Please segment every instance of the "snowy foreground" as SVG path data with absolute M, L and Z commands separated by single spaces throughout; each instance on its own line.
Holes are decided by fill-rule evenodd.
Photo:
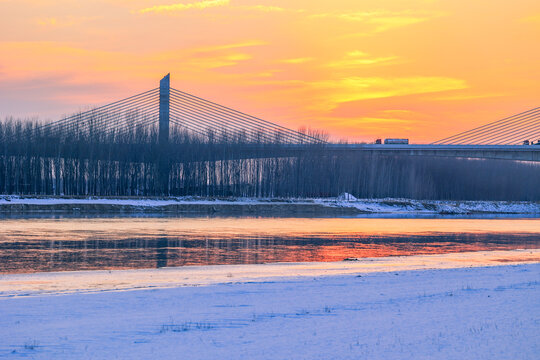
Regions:
M 278 214 L 283 211 L 296 209 L 301 211 L 321 209 L 333 210 L 340 209 L 355 213 L 410 214 L 540 214 L 540 202 L 496 201 L 453 201 L 396 199 L 392 198 L 384 199 L 358 199 L 346 193 L 336 198 L 308 199 L 286 199 L 218 198 L 173 197 L 163 198 L 91 198 L 0 196 L 0 212 L 9 211 L 45 211 L 49 210 L 76 211 L 82 211 L 86 209 L 105 211 L 109 210 L 122 211 L 159 211 L 196 212 L 207 208 L 215 212 L 243 208 L 254 212 L 258 210 L 269 210 L 273 206 Z
M 520 261 L 538 260 L 540 250 L 487 253 L 449 254 L 454 260 L 445 263 L 443 255 L 431 256 L 450 268 L 442 269 L 397 271 L 402 260 L 422 268 L 422 261 L 413 257 L 394 258 L 383 266 L 362 267 L 354 264 L 369 262 L 370 258 L 350 263 L 357 271 L 342 266 L 340 271 L 323 273 L 315 267 L 300 274 L 262 277 L 252 275 L 244 269 L 239 274 L 230 266 L 220 267 L 229 281 L 201 286 L 162 287 L 140 290 L 106 291 L 107 285 L 92 292 L 61 292 L 75 273 L 53 273 L 48 281 L 56 279 L 56 295 L 47 294 L 51 289 L 30 291 L 28 297 L 8 291 L 6 287 L 47 281 L 43 274 L 0 276 L 0 337 L 0 357 L 43 359 L 372 359 L 534 359 L 540 352 L 540 262 L 515 265 Z M 250 265 L 255 274 L 264 265 Z M 468 267 L 497 263 L 504 266 Z M 128 282 L 122 272 L 112 272 Z M 235 277 L 244 274 L 241 282 Z M 156 274 L 170 269 L 155 270 Z M 195 266 L 190 273 L 197 274 Z M 206 267 L 197 267 L 204 273 Z M 98 276 L 95 283 L 104 280 Z

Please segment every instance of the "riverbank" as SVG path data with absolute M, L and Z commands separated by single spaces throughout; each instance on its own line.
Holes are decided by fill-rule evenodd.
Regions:
M 102 359 L 108 358 L 129 359 L 170 358 L 178 354 L 189 359 L 359 359 L 417 358 L 532 359 L 540 352 L 540 341 L 533 334 L 538 333 L 540 320 L 539 250 L 494 252 L 366 259 L 332 264 L 284 264 L 248 265 L 249 269 L 234 266 L 194 267 L 184 274 L 176 273 L 183 268 L 152 270 L 152 274 L 134 270 L 132 279 L 121 271 L 9 275 L 0 277 L 1 286 L 13 286 L 25 292 L 15 294 L 4 287 L 0 292 L 0 356 L 9 358 Z M 79 275 L 93 280 L 98 289 L 81 287 L 66 291 L 32 290 L 24 286 L 59 286 L 65 290 L 68 283 L 83 284 Z M 128 283 L 141 276 L 148 283 L 140 287 L 109 287 L 101 272 Z M 272 271 L 272 266 L 288 266 L 290 271 Z M 174 281 L 162 286 L 160 274 Z
M 428 255 L 395 256 L 371 258 L 349 258 L 343 261 L 328 262 L 276 263 L 260 264 L 226 265 L 185 266 L 154 269 L 45 272 L 26 274 L 0 274 L 0 299 L 7 297 L 34 296 L 88 292 L 117 291 L 124 291 L 142 289 L 156 289 L 189 286 L 204 286 L 225 283 L 267 282 L 286 277 L 292 278 L 351 275 L 351 274 L 418 270 L 497 266 L 502 264 L 511 265 L 526 263 L 540 263 L 540 249 L 477 251 Z
M 410 214 L 427 215 L 431 214 L 452 215 L 481 214 L 517 214 L 540 215 L 540 203 L 536 202 L 474 201 L 456 201 L 393 199 L 357 199 L 350 197 L 315 199 L 263 199 L 241 198 L 206 198 L 184 197 L 150 198 L 104 198 L 0 196 L 0 214 L 38 214 L 43 213 L 76 214 L 155 214 L 243 216 L 352 216 L 364 214 Z

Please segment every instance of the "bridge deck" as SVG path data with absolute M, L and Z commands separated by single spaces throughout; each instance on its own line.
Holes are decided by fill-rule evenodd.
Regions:
M 424 144 L 394 145 L 372 144 L 328 144 L 324 146 L 330 150 L 341 151 L 361 151 L 374 154 L 399 155 L 438 156 L 445 157 L 454 157 L 515 160 L 540 162 L 540 145 L 440 145 Z

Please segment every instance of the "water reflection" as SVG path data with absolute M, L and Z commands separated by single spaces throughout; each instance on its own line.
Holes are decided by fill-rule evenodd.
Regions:
M 374 257 L 399 255 L 426 254 L 497 249 L 538 248 L 540 244 L 540 219 L 372 219 L 309 219 L 295 218 L 281 219 L 263 218 L 152 218 L 136 219 L 125 218 L 121 219 L 21 219 L 0 221 L 0 273 L 102 269 L 152 268 L 172 266 L 277 262 L 336 261 L 351 257 Z
M 156 252 L 156 258 L 157 256 L 156 267 L 158 268 L 167 267 L 168 261 L 167 262 L 169 242 L 167 238 L 161 238 L 157 241 Z

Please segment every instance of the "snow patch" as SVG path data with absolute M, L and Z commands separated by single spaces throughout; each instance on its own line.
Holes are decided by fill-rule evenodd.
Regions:
M 540 264 L 417 271 L 387 272 L 341 276 L 283 278 L 254 283 L 237 283 L 234 277 L 226 284 L 131 291 L 107 291 L 91 294 L 69 294 L 61 296 L 13 297 L 0 300 L 0 357 L 52 359 L 167 359 L 171 358 L 210 359 L 514 359 L 538 359 L 538 321 L 540 288 L 538 280 Z
M 540 214 L 540 202 L 512 201 L 458 201 L 402 199 L 396 198 L 374 199 L 359 199 L 346 192 L 335 198 L 304 199 L 300 198 L 211 198 L 189 197 L 145 198 L 101 198 L 97 197 L 79 198 L 0 196 L 0 205 L 20 204 L 49 206 L 56 205 L 75 205 L 94 204 L 141 207 L 160 207 L 172 205 L 255 205 L 288 204 L 292 206 L 296 204 L 308 204 L 330 207 L 354 208 L 361 213 L 404 214 L 477 214 L 485 213 L 502 214 Z
M 328 199 L 317 199 L 316 202 L 328 206 L 354 208 L 361 212 L 370 213 L 387 213 L 438 214 L 472 214 L 489 213 L 512 214 L 540 214 L 540 203 L 536 202 L 483 201 L 459 201 L 425 200 L 399 199 L 392 198 L 384 199 L 367 199 L 343 200 L 340 196 L 334 200 Z
M 337 200 L 340 201 L 357 201 L 358 199 L 349 193 L 345 192 L 343 193 L 337 197 Z

